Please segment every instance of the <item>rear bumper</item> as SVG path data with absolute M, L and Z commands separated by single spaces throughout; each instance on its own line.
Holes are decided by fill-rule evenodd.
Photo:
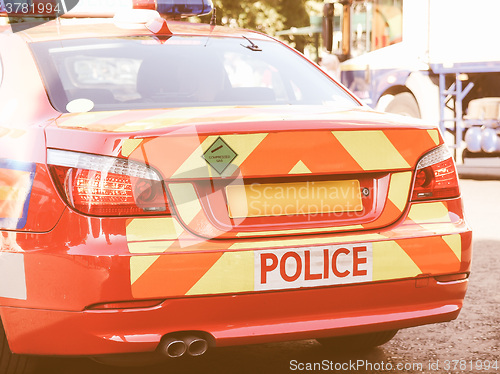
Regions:
M 178 331 L 199 331 L 212 335 L 210 340 L 213 346 L 222 346 L 317 338 L 403 328 L 455 319 L 460 311 L 467 286 L 468 280 L 440 283 L 431 277 L 414 279 L 298 290 L 235 295 L 192 297 L 169 299 L 154 308 L 98 311 L 94 310 L 74 312 L 8 307 L 0 307 L 0 312 L 6 329 L 10 347 L 14 353 L 45 355 L 93 355 L 154 351 L 163 335 Z
M 436 282 L 436 277 L 468 273 L 470 269 L 472 233 L 462 218 L 460 199 L 446 201 L 411 204 L 407 217 L 385 230 L 240 240 L 203 240 L 180 228 L 173 217 L 134 219 L 101 219 L 84 217 L 67 211 L 55 229 L 45 234 L 17 234 L 15 238 L 24 252 L 2 254 L 4 272 L 0 272 L 0 280 L 9 287 L 0 288 L 0 314 L 11 350 L 20 354 L 49 355 L 97 355 L 154 351 L 163 336 L 177 332 L 195 331 L 205 333 L 212 346 L 222 346 L 327 337 L 396 329 L 451 320 L 458 317 L 469 281 L 449 281 L 460 278 L 444 277 L 447 282 Z M 137 301 L 164 300 L 155 307 L 139 309 L 91 309 L 97 304 Z

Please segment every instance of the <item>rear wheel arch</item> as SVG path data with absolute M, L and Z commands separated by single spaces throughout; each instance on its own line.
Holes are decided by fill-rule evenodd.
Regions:
M 395 86 L 384 92 L 381 96 L 377 103 L 376 110 L 391 113 L 404 115 L 416 118 L 422 118 L 420 107 L 414 94 L 407 88 L 403 86 Z

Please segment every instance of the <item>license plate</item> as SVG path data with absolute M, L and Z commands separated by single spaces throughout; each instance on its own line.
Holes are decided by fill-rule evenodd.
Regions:
M 341 181 L 316 181 L 285 183 L 267 184 L 231 185 L 226 187 L 229 217 L 236 218 L 275 216 L 353 212 L 362 211 L 363 209 L 359 180 L 343 180 Z
M 306 247 L 259 251 L 255 251 L 255 290 L 272 290 L 296 288 L 325 286 L 341 284 L 359 283 L 372 281 L 373 265 L 373 252 L 371 242 L 361 244 L 331 245 L 316 247 Z

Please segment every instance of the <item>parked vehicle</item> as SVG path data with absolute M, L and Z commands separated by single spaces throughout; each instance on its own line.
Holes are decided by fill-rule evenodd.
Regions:
M 110 19 L 59 18 L 16 32 L 6 25 L 0 34 L 0 267 L 1 373 L 22 373 L 35 355 L 86 356 L 110 364 L 124 359 L 151 360 L 201 354 L 213 347 L 315 338 L 327 344 L 358 348 L 383 344 L 401 328 L 452 320 L 459 315 L 467 287 L 471 258 L 471 231 L 465 222 L 455 166 L 437 127 L 409 118 L 374 112 L 316 66 L 291 48 L 261 33 L 168 20 L 161 18 L 212 11 L 207 0 L 171 7 L 172 0 L 135 2 L 150 9 L 123 10 Z
M 448 144 L 454 148 L 459 159 L 463 151 L 463 157 L 499 157 L 500 153 L 499 120 L 498 103 L 500 99 L 500 52 L 489 43 L 496 35 L 497 14 L 500 10 L 500 2 L 493 0 L 481 0 L 473 2 L 462 0 L 344 0 L 325 4 L 323 36 L 327 49 L 336 54 L 343 62 L 341 66 L 342 82 L 366 103 L 375 109 L 421 118 L 429 122 L 439 124 Z

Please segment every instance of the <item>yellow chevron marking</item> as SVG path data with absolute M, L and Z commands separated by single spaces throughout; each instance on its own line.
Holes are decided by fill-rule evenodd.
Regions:
M 402 212 L 407 204 L 410 187 L 412 176 L 412 172 L 402 172 L 400 173 L 394 173 L 391 177 L 389 190 L 388 197 L 393 204 Z
M 122 147 L 121 154 L 125 157 L 127 157 L 142 143 L 143 139 L 127 139 L 123 142 Z
M 443 239 L 452 250 L 459 260 L 461 261 L 461 254 L 462 250 L 461 241 L 461 237 L 458 233 L 453 235 L 446 235 L 442 237 Z
M 219 174 L 211 168 L 202 156 L 216 140 L 220 136 L 208 136 L 186 160 L 172 176 L 172 178 L 209 178 L 213 176 L 219 176 Z M 224 141 L 230 146 L 237 155 L 233 161 L 224 171 L 221 176 L 231 176 L 236 170 L 256 148 L 268 134 L 266 133 L 260 133 L 258 134 L 232 135 L 221 136 Z
M 277 247 L 275 248 L 292 247 L 307 246 L 343 243 L 353 242 L 358 243 L 366 241 L 382 240 L 387 238 L 378 234 L 363 234 L 361 235 L 353 235 L 336 237 L 322 238 L 310 238 L 286 240 L 281 239 L 279 240 L 271 240 L 255 242 L 241 242 L 235 243 L 229 248 L 230 250 L 237 249 L 253 249 L 270 248 Z
M 18 191 L 9 186 L 0 186 L 0 200 L 6 200 L 11 199 L 11 198 L 15 193 L 16 197 L 18 194 L 19 193 L 14 191 Z M 18 198 L 16 198 L 12 200 L 16 200 Z
M 265 236 L 269 235 L 298 234 L 316 233 L 336 231 L 363 229 L 363 225 L 351 225 L 349 226 L 341 226 L 321 228 L 304 229 L 290 230 L 264 231 L 260 232 L 241 232 L 237 233 L 237 237 Z
M 0 186 L 0 200 L 2 200 L 19 201 L 24 202 L 27 197 L 28 193 L 29 192 L 27 188 L 21 187 Z M 25 182 L 20 181 L 22 182 L 19 184 L 28 183 L 29 183 L 29 181 Z M 29 179 L 29 175 L 28 173 L 28 177 Z
M 71 117 L 60 122 L 56 120 L 58 127 L 61 127 L 87 128 L 102 121 L 112 117 L 119 116 L 123 114 L 128 112 L 126 109 L 122 111 L 104 112 L 99 112 L 79 113 L 76 115 L 72 115 Z
M 149 269 L 160 256 L 158 254 L 153 256 L 136 256 L 130 258 L 130 268 L 131 284 L 133 284 Z
M 255 134 L 235 135 L 225 135 L 221 137 L 238 155 L 233 162 L 234 165 L 240 166 L 264 139 L 268 134 L 266 133 L 259 133 Z M 212 143 L 207 146 L 209 147 Z M 231 164 L 228 168 L 230 169 Z
M 18 138 L 26 134 L 26 131 L 21 129 L 12 129 L 9 134 L 10 137 L 13 138 Z
M 221 257 L 208 271 L 187 293 L 187 295 L 214 294 L 223 293 L 254 291 L 254 255 L 253 251 L 245 251 L 243 252 L 226 252 Z
M 195 190 L 191 183 L 172 183 L 168 186 L 169 188 L 176 207 L 182 220 L 185 224 L 189 225 L 194 218 L 198 213 L 202 211 L 202 208 Z
M 299 160 L 295 166 L 290 170 L 288 174 L 308 174 L 312 172 L 307 168 L 307 166 L 301 161 L 303 160 Z
M 444 203 L 440 202 L 435 202 L 431 203 L 425 203 L 413 204 L 408 215 L 411 220 L 418 224 L 441 223 L 450 223 L 451 221 L 447 207 Z
M 121 126 L 113 130 L 113 131 L 118 132 L 126 132 L 141 131 L 153 129 L 163 126 L 158 126 L 158 124 L 154 122 L 142 121 L 135 121 L 133 122 L 128 122 Z
M 205 122 L 207 117 L 214 113 L 219 112 L 225 108 L 219 107 L 195 107 L 189 108 L 172 109 L 164 112 L 158 115 L 148 117 L 138 121 L 125 123 L 124 125 L 113 130 L 117 132 L 122 131 L 135 131 L 155 129 L 172 126 L 191 120 L 199 118 L 201 122 Z
M 446 234 L 456 231 L 456 227 L 453 223 L 449 222 L 450 223 L 439 223 L 425 224 L 424 226 L 420 226 L 424 229 L 429 232 L 431 232 L 437 235 Z
M 347 151 L 364 170 L 374 170 L 401 169 L 410 168 L 410 166 L 393 145 L 382 131 L 332 131 L 333 134 Z
M 174 173 L 173 172 L 172 178 L 208 178 L 212 177 L 213 173 L 218 174 L 214 171 L 212 169 L 202 157 L 204 152 L 217 138 L 213 136 L 209 136 L 204 142 L 197 147 L 194 151 Z M 191 137 L 188 141 L 192 141 Z
M 372 242 L 373 248 L 373 280 L 383 280 L 414 277 L 421 273 L 421 271 L 413 261 L 397 243 L 393 241 Z
M 174 217 L 163 217 L 161 218 L 140 218 L 129 221 L 126 228 L 127 241 L 140 241 L 163 240 L 176 240 L 184 231 L 183 229 Z
M 217 113 L 232 107 L 227 106 L 225 107 L 194 107 L 174 109 L 167 111 L 155 116 L 150 117 L 147 119 L 148 121 L 153 120 L 160 126 L 162 127 L 176 124 L 194 119 L 200 119 L 200 122 L 206 122 L 206 119 L 212 115 L 212 114 Z M 160 120 L 162 121 L 155 121 Z
M 129 242 L 128 245 L 129 252 L 135 254 L 144 254 L 163 253 L 167 251 L 168 249 L 175 241 L 147 241 L 143 242 Z
M 435 145 L 439 145 L 440 141 L 439 133 L 438 130 L 427 130 L 428 133 L 432 139 L 434 141 Z

